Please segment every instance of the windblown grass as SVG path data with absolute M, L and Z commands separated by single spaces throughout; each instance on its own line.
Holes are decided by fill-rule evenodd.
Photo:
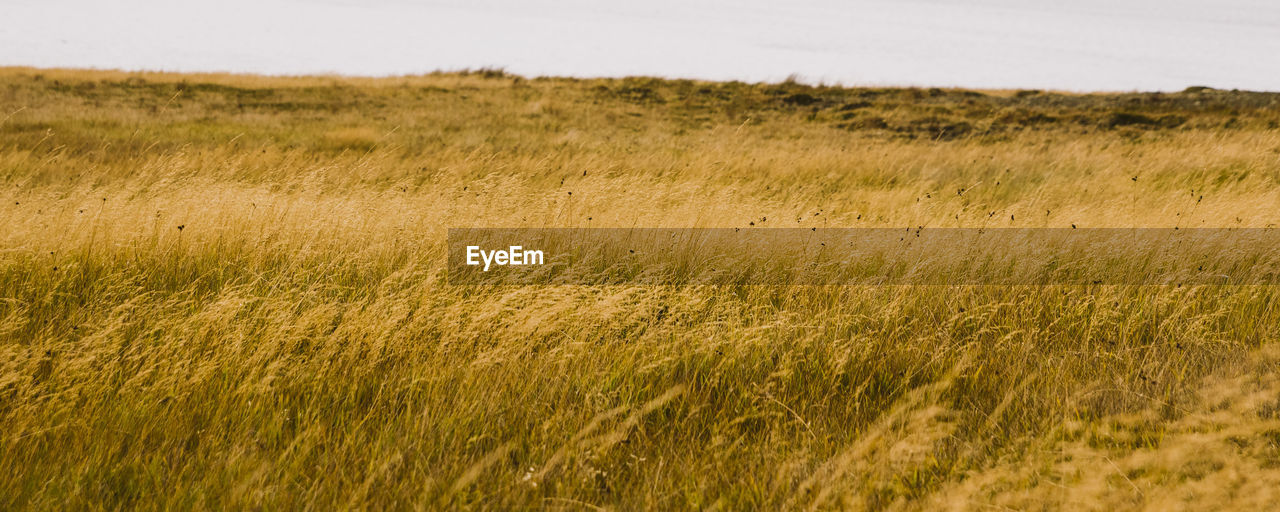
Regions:
M 1280 141 L 1276 95 L 1205 90 L 1174 94 L 1083 95 L 907 89 L 850 89 L 649 80 L 530 80 L 497 73 L 446 74 L 394 79 L 290 78 L 0 69 L 0 483 L 0 509 L 229 508 L 979 508 L 986 504 L 1030 508 L 1267 507 L 1256 491 L 1278 482 L 1274 357 L 1280 318 L 1274 287 L 1051 286 L 1047 287 L 805 287 L 771 286 L 457 287 L 443 280 L 445 230 L 450 227 L 735 227 L 1038 226 L 1267 227 L 1280 223 Z

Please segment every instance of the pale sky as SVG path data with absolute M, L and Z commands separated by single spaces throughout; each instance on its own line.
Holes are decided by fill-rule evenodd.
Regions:
M 179 71 L 222 71 L 281 74 L 397 75 L 496 66 L 521 75 L 614 76 L 639 75 L 720 80 L 779 81 L 794 73 L 804 81 L 860 85 L 905 85 L 1082 90 L 1180 90 L 1190 85 L 1280 91 L 1280 0 L 655 0 L 617 1 L 595 0 L 228 0 L 192 2 L 176 0 L 0 0 L 0 65 Z

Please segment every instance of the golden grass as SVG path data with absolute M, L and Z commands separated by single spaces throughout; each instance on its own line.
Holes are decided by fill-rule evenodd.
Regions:
M 1273 353 L 1280 320 L 1273 287 L 805 287 L 771 286 L 456 287 L 444 282 L 445 230 L 450 227 L 723 227 L 1048 226 L 1265 227 L 1280 224 L 1280 138 L 1275 95 L 1214 91 L 1159 95 L 1065 95 L 700 83 L 688 81 L 525 79 L 490 72 L 381 79 L 140 74 L 63 70 L 0 69 L 0 439 L 0 509 L 229 508 L 909 509 L 956 508 L 1268 508 L 1259 490 L 1278 480 L 1274 405 L 1260 397 L 1276 391 Z

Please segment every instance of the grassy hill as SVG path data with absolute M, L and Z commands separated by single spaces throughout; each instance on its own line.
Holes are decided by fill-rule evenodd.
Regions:
M 458 287 L 444 280 L 445 230 L 450 227 L 1118 227 L 1273 227 L 1280 223 L 1280 94 L 1192 89 L 1176 94 L 1066 94 L 1053 92 L 846 88 L 686 81 L 530 79 L 489 71 L 378 79 L 157 74 L 0 68 L 0 458 L 0 509 L 233 508 L 895 509 L 982 508 L 1080 509 L 1268 508 L 1280 478 L 1280 310 L 1270 286 L 1138 286 L 874 287 L 754 286 Z

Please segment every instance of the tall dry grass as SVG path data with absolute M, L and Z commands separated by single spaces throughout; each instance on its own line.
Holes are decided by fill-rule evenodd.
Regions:
M 1055 286 L 1051 287 L 457 287 L 444 281 L 445 230 L 450 227 L 662 227 L 1106 226 L 1267 227 L 1280 223 L 1280 142 L 1275 95 L 1203 91 L 1166 95 L 1060 95 L 622 80 L 523 79 L 497 73 L 443 74 L 399 79 L 289 78 L 9 69 L 0 71 L 0 494 L 0 509 L 233 508 L 657 508 L 1156 508 L 1267 507 L 1256 491 L 1275 481 L 1279 459 L 1274 351 L 1280 319 L 1274 287 Z

